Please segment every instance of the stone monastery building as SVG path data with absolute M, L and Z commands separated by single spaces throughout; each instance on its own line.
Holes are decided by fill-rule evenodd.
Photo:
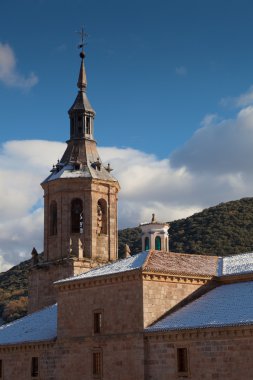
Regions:
M 168 235 L 168 225 L 156 221 L 154 215 L 151 222 L 141 225 L 143 233 L 143 252 L 132 257 L 126 248 L 126 257 L 118 261 L 117 228 L 117 199 L 119 184 L 112 175 L 110 166 L 104 166 L 99 156 L 94 135 L 94 123 L 95 113 L 86 95 L 87 83 L 82 50 L 77 96 L 69 111 L 70 125 L 70 135 L 65 153 L 42 184 L 45 204 L 44 249 L 43 260 L 39 260 L 37 252 L 33 250 L 33 265 L 30 271 L 29 284 L 29 313 L 26 317 L 0 327 L 0 379 L 9 380 L 39 379 L 44 380 L 171 380 L 187 378 L 197 380 L 253 380 L 253 253 L 248 253 L 225 258 L 175 253 L 169 252 Z

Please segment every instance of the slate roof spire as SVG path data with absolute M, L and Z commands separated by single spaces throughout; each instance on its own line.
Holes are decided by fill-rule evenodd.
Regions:
M 86 92 L 87 84 L 87 80 L 85 68 L 84 63 L 85 54 L 83 49 L 80 54 L 81 60 L 81 62 L 79 74 L 77 85 L 78 89 L 79 87 L 80 91 L 82 91 Z
M 94 135 L 94 126 L 95 112 L 88 99 L 86 91 L 87 87 L 87 80 L 84 62 L 85 57 L 84 46 L 84 38 L 85 34 L 83 28 L 80 33 L 81 37 L 81 44 L 77 46 L 81 49 L 80 55 L 81 63 L 77 82 L 78 92 L 73 104 L 68 111 L 70 124 L 70 133 L 69 138 L 67 141 L 67 147 L 61 159 L 53 168 L 49 177 L 44 181 L 47 182 L 60 178 L 73 178 L 80 177 L 101 179 L 102 181 L 118 182 L 110 173 L 112 170 L 110 166 L 104 167 L 104 166 L 98 152 Z
M 84 32 L 82 28 L 81 34 L 82 42 L 78 47 L 82 49 L 80 53 L 81 62 L 77 84 L 79 90 L 75 100 L 68 112 L 70 119 L 70 140 L 85 139 L 94 140 L 94 122 L 95 112 L 92 107 L 89 101 L 86 93 L 87 85 L 87 80 L 85 67 L 84 63 L 85 55 L 83 38 L 84 40 Z

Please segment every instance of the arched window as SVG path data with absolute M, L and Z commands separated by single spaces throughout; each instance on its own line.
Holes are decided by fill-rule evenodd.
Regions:
M 83 233 L 83 203 L 81 199 L 77 198 L 76 198 L 72 200 L 71 205 L 71 232 L 74 233 Z
M 161 237 L 160 236 L 156 236 L 155 241 L 155 249 L 157 250 L 161 250 Z
M 56 201 L 52 201 L 50 205 L 50 236 L 57 235 L 57 205 Z
M 97 231 L 98 235 L 103 234 L 107 234 L 107 203 L 104 199 L 100 199 L 98 202 L 97 207 Z
M 144 242 L 145 247 L 145 251 L 148 251 L 150 248 L 150 241 L 149 237 L 145 237 L 145 244 Z

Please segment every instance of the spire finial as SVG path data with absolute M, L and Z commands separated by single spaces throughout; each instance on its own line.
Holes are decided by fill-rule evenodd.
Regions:
M 77 84 L 78 88 L 82 91 L 85 91 L 87 84 L 86 74 L 84 64 L 85 53 L 84 50 L 85 42 L 85 38 L 89 35 L 84 31 L 84 27 L 82 27 L 80 31 L 77 31 L 77 32 L 80 36 L 81 40 L 78 46 L 78 49 L 81 49 L 80 55 L 81 59 L 81 63 L 78 81 Z
M 80 44 L 78 46 L 79 49 L 82 49 L 80 55 L 81 58 L 83 59 L 85 56 L 84 50 L 85 42 L 85 38 L 89 37 L 88 36 L 88 35 L 85 31 L 83 25 L 81 29 L 81 30 L 76 32 L 80 35 L 81 40 Z

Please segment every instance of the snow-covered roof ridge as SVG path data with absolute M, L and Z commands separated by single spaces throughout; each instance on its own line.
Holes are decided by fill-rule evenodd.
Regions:
M 55 284 L 59 284 L 71 281 L 76 281 L 78 280 L 91 278 L 109 275 L 140 269 L 143 265 L 149 252 L 145 251 L 127 258 L 118 260 L 112 263 L 106 264 L 102 266 L 94 268 L 87 272 L 74 276 L 60 280 L 56 281 Z
M 30 342 L 46 341 L 55 339 L 57 335 L 57 304 L 53 305 L 28 315 L 11 323 L 0 326 L 0 345 L 13 344 L 19 344 L 23 343 Z
M 246 273 L 253 272 L 253 253 L 249 253 L 230 256 L 225 258 L 214 256 L 168 252 L 162 251 L 151 250 L 142 252 L 127 258 L 118 260 L 92 269 L 87 272 L 71 277 L 56 281 L 55 284 L 59 284 L 67 282 L 103 276 L 113 275 L 138 269 L 145 271 L 158 272 L 166 274 L 202 277 L 209 278 L 241 273 Z
M 228 275 L 245 274 L 253 272 L 253 252 L 245 252 L 247 253 L 243 253 L 229 256 L 223 258 L 223 263 L 222 274 L 223 276 Z
M 127 258 L 123 259 L 91 269 L 87 272 L 74 276 L 56 281 L 55 284 L 60 284 L 68 282 L 91 278 L 112 275 L 119 273 L 140 269 L 144 271 L 158 272 L 166 274 L 180 275 L 199 276 L 209 278 L 218 275 L 218 264 L 219 258 L 216 256 L 210 256 L 198 255 L 184 254 L 153 250 L 145 251 Z
M 171 314 L 165 317 L 145 330 L 148 332 L 195 329 L 204 328 L 234 326 L 249 325 L 253 324 L 253 282 L 239 282 L 241 283 L 236 283 L 220 286 L 210 291 L 199 298 Z

